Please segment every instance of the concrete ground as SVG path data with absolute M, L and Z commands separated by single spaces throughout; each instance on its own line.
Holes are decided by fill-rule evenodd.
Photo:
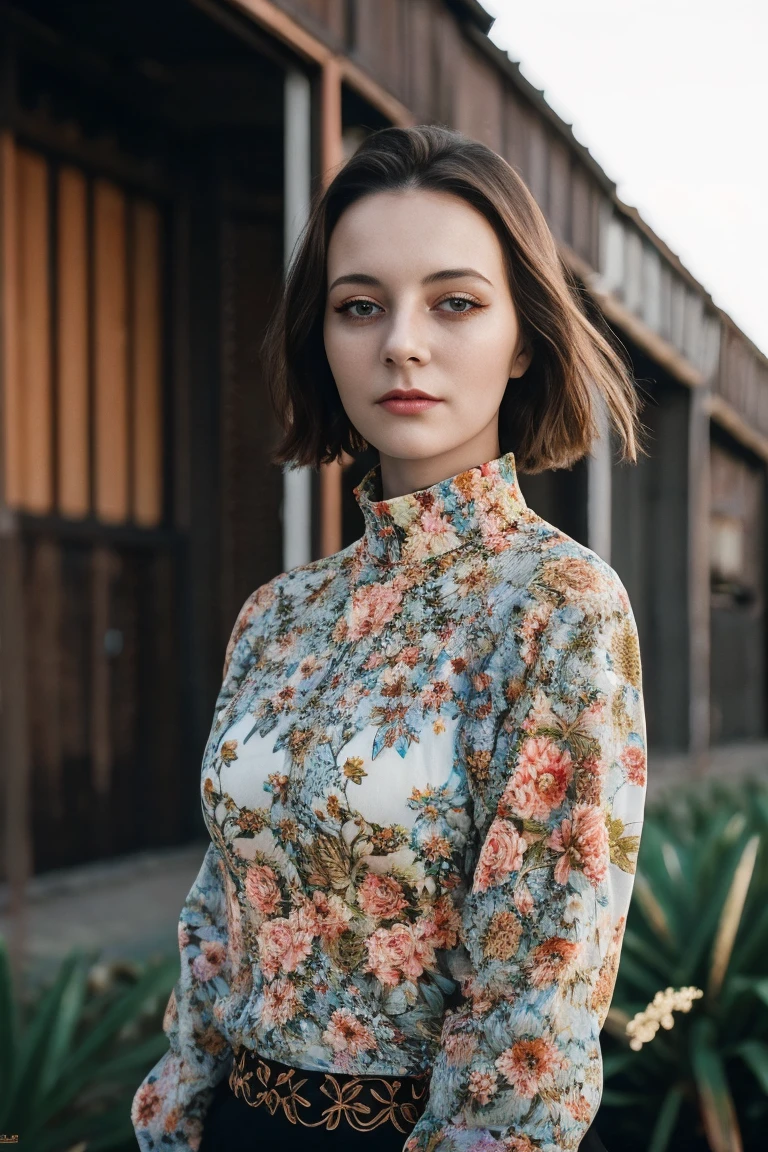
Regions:
M 142 961 L 175 953 L 178 949 L 176 930 L 181 907 L 203 861 L 207 843 L 197 842 L 183 847 L 146 852 L 69 869 L 62 869 L 33 878 L 29 884 L 26 911 L 24 962 L 25 980 L 31 985 L 47 979 L 70 948 L 97 949 L 97 959 Z M 7 886 L 0 886 L 0 935 L 9 943 L 15 928 L 9 914 Z
M 45 874 L 29 882 L 25 925 L 24 974 L 29 985 L 48 979 L 64 955 L 75 945 L 98 950 L 100 960 L 125 959 L 143 960 L 177 953 L 176 925 L 185 898 L 199 870 L 207 845 L 202 841 L 178 848 L 139 853 L 128 857 Z M 725 778 L 758 776 L 768 780 L 768 742 L 754 742 L 715 749 L 701 769 L 703 775 Z M 662 796 L 665 789 L 690 777 L 692 769 L 688 756 L 654 756 L 650 753 L 648 798 L 651 802 Z M 15 928 L 9 915 L 7 886 L 0 885 L 0 935 L 9 943 Z

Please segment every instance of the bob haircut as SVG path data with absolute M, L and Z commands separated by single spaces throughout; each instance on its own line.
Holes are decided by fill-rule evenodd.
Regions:
M 578 286 L 560 256 L 544 216 L 523 180 L 501 156 L 485 145 L 447 127 L 425 124 L 406 127 L 390 127 L 372 132 L 315 199 L 262 344 L 265 370 L 275 412 L 285 434 L 272 457 L 274 463 L 319 467 L 370 447 L 345 414 L 325 352 L 323 327 L 327 296 L 327 254 L 330 237 L 344 210 L 364 196 L 383 191 L 423 189 L 452 193 L 479 211 L 491 223 L 501 245 L 511 295 L 518 314 L 522 337 L 534 355 L 524 375 L 509 380 L 499 410 L 500 453 L 513 452 L 518 470 L 529 473 L 569 466 L 590 452 L 602 425 L 601 407 L 618 435 L 621 458 L 636 462 L 639 436 L 638 398 L 628 358 L 626 364 L 596 306 L 584 302 Z

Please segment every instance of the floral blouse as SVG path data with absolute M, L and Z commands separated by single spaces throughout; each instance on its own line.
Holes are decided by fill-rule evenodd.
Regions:
M 239 1045 L 298 1068 L 376 1075 L 432 1074 L 427 1109 L 405 1144 L 405 1152 L 567 1152 L 578 1147 L 602 1099 L 599 1036 L 612 996 L 640 841 L 646 786 L 646 738 L 637 627 L 624 585 L 609 564 L 526 506 L 511 452 L 419 490 L 383 500 L 379 464 L 353 490 L 365 521 L 364 536 L 338 553 L 281 573 L 249 595 L 234 625 L 201 772 L 201 803 L 211 841 L 179 919 L 180 972 L 163 1021 L 170 1047 L 137 1088 L 131 1116 L 140 1149 L 197 1150 L 215 1085 L 228 1074 Z

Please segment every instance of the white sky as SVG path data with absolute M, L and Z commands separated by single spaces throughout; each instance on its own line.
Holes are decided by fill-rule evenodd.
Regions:
M 768 354 L 768 2 L 764 0 L 642 0 L 548 0 L 538 4 L 516 0 L 481 0 L 484 8 L 497 18 L 488 36 L 520 64 L 524 76 L 536 86 L 616 184 L 619 198 L 635 207 L 721 307 L 764 353 Z

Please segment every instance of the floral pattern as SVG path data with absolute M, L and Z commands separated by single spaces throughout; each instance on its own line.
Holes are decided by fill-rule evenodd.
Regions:
M 336 554 L 280 574 L 253 592 L 241 609 L 227 647 L 223 679 L 202 764 L 201 800 L 211 842 L 179 919 L 180 974 L 163 1020 L 170 1047 L 137 1088 L 132 1121 L 141 1149 L 197 1150 L 214 1086 L 231 1071 L 234 1049 L 242 1045 L 292 1067 L 358 1075 L 432 1074 L 427 1109 L 404 1144 L 408 1152 L 576 1150 L 597 1110 L 603 1086 L 598 1037 L 612 996 L 641 833 L 646 785 L 646 738 L 637 629 L 626 591 L 612 567 L 526 506 L 511 452 L 418 491 L 383 500 L 379 465 L 354 490 L 366 525 L 362 538 Z

